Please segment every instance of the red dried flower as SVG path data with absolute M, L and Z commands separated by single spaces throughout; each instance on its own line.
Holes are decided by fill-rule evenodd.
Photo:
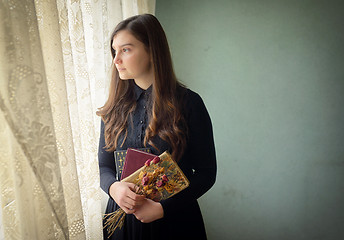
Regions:
M 150 164 L 152 160 L 153 159 L 149 159 L 145 162 L 145 166 L 148 166 L 146 167 L 150 166 Z
M 155 157 L 154 158 L 152 161 L 153 164 L 155 164 L 159 162 L 160 162 L 160 157 L 157 156 Z
M 166 175 L 164 174 L 161 179 L 162 179 L 163 182 L 168 182 L 168 179 Z
M 148 176 L 146 176 L 142 178 L 142 185 L 145 186 L 148 184 L 149 180 Z
M 162 180 L 158 180 L 156 183 L 157 188 L 158 187 L 162 187 L 164 184 Z

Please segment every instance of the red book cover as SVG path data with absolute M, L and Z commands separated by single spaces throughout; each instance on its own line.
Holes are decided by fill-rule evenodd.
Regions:
M 123 170 L 121 176 L 121 180 L 129 176 L 137 170 L 143 166 L 148 159 L 153 159 L 156 155 L 142 151 L 136 149 L 128 148 L 124 163 Z

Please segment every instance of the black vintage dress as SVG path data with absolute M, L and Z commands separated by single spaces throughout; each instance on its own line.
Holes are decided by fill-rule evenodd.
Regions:
M 161 202 L 164 212 L 164 217 L 151 223 L 140 223 L 133 214 L 126 215 L 125 223 L 122 229 L 117 230 L 109 239 L 105 228 L 104 231 L 104 239 L 122 240 L 127 239 L 133 240 L 188 239 L 207 239 L 203 220 L 197 199 L 210 189 L 215 182 L 216 176 L 216 159 L 211 120 L 204 104 L 201 98 L 197 93 L 185 88 L 181 88 L 184 98 L 185 105 L 184 112 L 188 127 L 188 137 L 187 148 L 184 154 L 178 163 L 179 166 L 190 181 L 190 186 L 186 189 L 172 197 Z M 124 150 L 128 148 L 144 148 L 143 141 L 145 134 L 145 130 L 149 122 L 147 111 L 149 109 L 150 97 L 152 90 L 152 86 L 146 90 L 141 89 L 130 79 L 133 88 L 137 103 L 136 109 L 133 114 L 131 123 L 128 124 L 128 133 L 127 138 L 122 147 L 118 146 L 117 150 Z M 108 195 L 110 185 L 118 180 L 116 176 L 116 169 L 114 159 L 114 153 L 105 151 L 104 132 L 104 125 L 102 121 L 98 155 L 100 172 L 100 181 L 101 187 Z M 148 146 L 153 154 L 159 155 L 166 150 L 171 151 L 169 145 L 158 137 L 155 137 L 154 142 L 159 149 L 158 152 L 154 147 Z M 110 196 L 105 213 L 113 212 L 119 208 L 115 202 Z M 123 138 L 118 142 L 123 143 Z

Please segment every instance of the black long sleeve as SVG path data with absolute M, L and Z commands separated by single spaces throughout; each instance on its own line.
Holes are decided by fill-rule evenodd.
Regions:
M 100 185 L 103 190 L 108 194 L 109 194 L 109 189 L 112 184 L 116 181 L 117 181 L 116 174 L 116 170 L 114 157 L 114 153 L 105 151 L 104 146 L 105 148 L 104 128 L 104 124 L 102 120 L 101 125 L 101 127 L 99 143 L 98 154 L 99 167 L 100 175 Z
M 215 182 L 216 178 L 216 172 L 217 170 L 215 149 L 213 137 L 212 123 L 203 101 L 198 94 L 197 94 L 189 90 L 187 104 L 187 119 L 189 131 L 189 138 L 187 151 L 179 163 L 180 167 L 187 175 L 190 182 L 190 186 L 173 197 L 162 201 L 161 203 L 164 209 L 164 216 L 167 217 L 178 214 L 187 206 L 189 202 L 196 200 L 211 188 Z M 192 173 L 188 174 L 190 171 L 191 167 Z

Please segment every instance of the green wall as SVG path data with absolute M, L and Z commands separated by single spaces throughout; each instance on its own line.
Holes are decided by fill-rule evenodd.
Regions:
M 212 119 L 218 160 L 218 175 L 216 185 L 199 200 L 204 217 L 209 239 L 255 240 L 314 239 L 344 239 L 344 48 L 344 3 L 340 1 L 299 0 L 295 1 L 241 0 L 156 0 L 156 16 L 160 19 L 169 40 L 177 76 L 182 82 L 201 95 L 205 102 Z

